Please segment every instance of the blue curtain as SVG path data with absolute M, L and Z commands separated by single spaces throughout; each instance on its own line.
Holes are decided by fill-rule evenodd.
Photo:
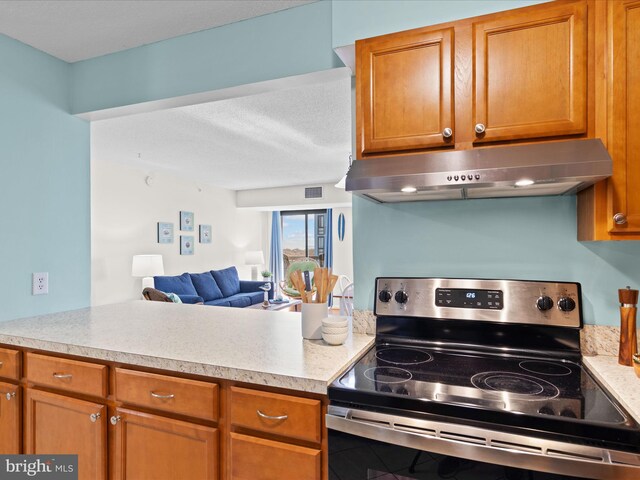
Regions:
M 281 216 L 279 211 L 274 211 L 272 214 L 272 224 L 271 243 L 269 268 L 273 275 L 273 280 L 278 287 L 280 281 L 284 280 L 283 263 L 282 238 L 281 223 Z
M 332 268 L 333 264 L 332 237 L 332 210 L 330 207 L 327 211 L 325 219 L 325 246 L 324 244 L 325 258 L 324 267 Z
M 333 251 L 332 230 L 333 226 L 332 219 L 332 210 L 330 207 L 327 211 L 325 219 L 325 246 L 324 244 L 325 258 L 324 267 L 332 268 L 333 264 Z M 328 305 L 331 306 L 332 304 L 332 295 L 329 295 L 328 300 Z

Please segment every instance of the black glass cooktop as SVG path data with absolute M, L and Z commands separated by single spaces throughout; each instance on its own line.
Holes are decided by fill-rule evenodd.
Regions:
M 599 424 L 624 428 L 633 422 L 605 393 L 586 370 L 577 363 L 567 360 L 522 357 L 397 344 L 377 344 L 358 363 L 331 386 L 330 397 L 351 398 L 357 393 L 357 400 L 368 404 L 430 412 L 439 406 L 454 406 L 504 414 L 523 414 L 531 418 L 529 424 L 537 427 L 541 421 L 550 419 L 592 424 Z

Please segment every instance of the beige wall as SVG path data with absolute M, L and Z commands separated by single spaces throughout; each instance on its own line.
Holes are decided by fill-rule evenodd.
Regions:
M 141 279 L 131 277 L 132 256 L 138 254 L 162 254 L 166 275 L 205 271 L 236 265 L 241 278 L 250 279 L 250 267 L 243 265 L 245 251 L 263 249 L 268 260 L 267 238 L 269 213 L 236 208 L 234 191 L 200 185 L 201 192 L 196 182 L 163 172 L 152 173 L 153 181 L 150 186 L 144 182 L 149 172 L 109 162 L 92 161 L 91 169 L 92 231 L 92 305 L 97 305 L 138 299 L 141 291 Z M 195 251 L 193 256 L 180 256 L 179 210 L 193 211 L 196 226 L 194 232 L 182 232 L 195 237 Z M 174 244 L 157 244 L 157 221 L 174 223 Z M 200 244 L 198 240 L 198 224 L 212 224 L 212 244 Z

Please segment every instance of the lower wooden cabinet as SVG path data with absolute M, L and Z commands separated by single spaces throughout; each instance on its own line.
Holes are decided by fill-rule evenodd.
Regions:
M 21 453 L 21 413 L 22 409 L 21 396 L 21 387 L 8 383 L 0 382 L 0 454 L 17 454 Z
M 106 407 L 101 404 L 28 388 L 25 391 L 25 454 L 78 454 L 79 480 L 106 480 L 107 450 Z
M 231 454 L 230 479 L 235 480 L 317 480 L 321 478 L 321 454 L 320 450 L 230 432 L 230 446 Z
M 218 429 L 127 409 L 117 408 L 110 422 L 115 425 L 114 480 L 171 480 L 178 479 L 201 480 L 217 480 L 219 468 L 218 459 Z

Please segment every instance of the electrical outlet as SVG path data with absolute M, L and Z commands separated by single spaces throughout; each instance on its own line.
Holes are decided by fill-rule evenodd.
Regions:
M 39 273 L 33 273 L 32 282 L 32 294 L 37 295 L 48 294 L 48 272 L 41 272 Z

